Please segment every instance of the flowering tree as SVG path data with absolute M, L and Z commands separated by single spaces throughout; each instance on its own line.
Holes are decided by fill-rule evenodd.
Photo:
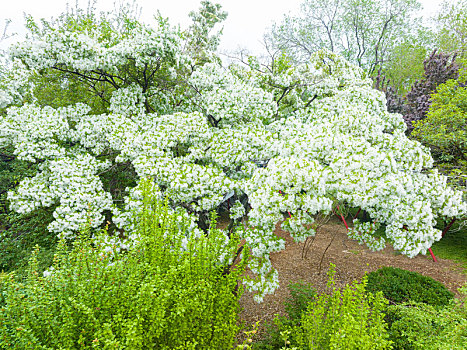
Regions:
M 300 243 L 313 234 L 314 215 L 330 214 L 336 208 L 360 208 L 368 213 L 373 224 L 355 222 L 351 235 L 373 249 L 382 249 L 387 242 L 410 257 L 424 252 L 441 237 L 441 232 L 435 228 L 437 217 L 465 217 L 467 207 L 460 194 L 446 185 L 446 178 L 430 170 L 433 162 L 428 149 L 404 136 L 405 124 L 400 115 L 387 113 L 384 94 L 374 89 L 362 70 L 327 50 L 314 53 L 306 64 L 294 67 L 285 65 L 281 70 L 263 70 L 254 58 L 248 67 L 233 66 L 227 69 L 203 55 L 202 64 L 183 47 L 183 35 L 160 17 L 153 28 L 121 15 L 112 20 L 81 13 L 77 18 L 64 15 L 58 25 L 32 26 L 31 38 L 11 48 L 11 55 L 31 77 L 60 71 L 64 87 L 72 79 L 79 79 L 89 87 L 83 97 L 98 96 L 106 112 L 99 113 L 87 100 L 56 108 L 33 102 L 11 106 L 0 122 L 0 147 L 11 146 L 17 158 L 39 164 L 35 177 L 24 179 L 8 196 L 12 209 L 25 214 L 38 207 L 54 207 L 54 219 L 48 230 L 70 237 L 83 225 L 98 227 L 109 219 L 131 239 L 135 223 L 131 213 L 141 205 L 142 189 L 150 178 L 154 194 L 167 198 L 175 211 L 192 220 L 191 231 L 180 234 L 200 234 L 205 214 L 217 208 L 229 198 L 236 232 L 243 236 L 251 249 L 250 269 L 258 276 L 245 282 L 249 288 L 258 291 L 257 300 L 278 287 L 278 277 L 269 260 L 269 253 L 284 249 L 284 241 L 274 235 L 275 225 L 288 212 L 292 215 L 281 224 Z M 128 178 L 123 204 L 118 201 L 110 184 L 116 169 Z M 4 90 L 5 96 L 22 93 L 18 90 Z M 231 232 L 225 231 L 226 242 Z

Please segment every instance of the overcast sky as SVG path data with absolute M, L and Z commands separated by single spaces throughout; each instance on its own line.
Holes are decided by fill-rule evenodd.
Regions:
M 261 50 L 261 41 L 266 29 L 274 22 L 278 22 L 288 12 L 297 13 L 300 3 L 304 0 L 217 0 L 228 13 L 228 17 L 224 24 L 224 32 L 220 49 L 231 51 L 242 47 L 254 52 Z M 64 11 L 68 2 L 74 6 L 76 0 L 2 0 L 0 16 L 1 24 L 7 18 L 12 19 L 9 32 L 24 33 L 24 13 L 31 14 L 35 18 L 48 18 L 56 16 Z M 173 25 L 180 23 L 184 29 L 189 23 L 188 13 L 199 8 L 200 0 L 136 0 L 142 9 L 141 19 L 146 22 L 151 20 L 158 9 L 164 17 L 168 17 Z M 433 14 L 443 0 L 420 0 L 424 7 L 424 16 Z M 115 0 L 97 0 L 98 9 L 107 10 L 113 9 Z M 88 0 L 77 0 L 81 7 L 86 8 Z

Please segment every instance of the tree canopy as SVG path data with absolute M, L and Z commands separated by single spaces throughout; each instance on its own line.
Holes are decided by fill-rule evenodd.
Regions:
M 465 58 L 467 51 L 467 15 L 465 11 L 467 5 L 467 1 L 463 0 L 458 0 L 454 1 L 444 1 L 441 6 L 441 10 L 435 19 L 438 27 L 437 40 L 439 48 L 445 52 L 454 53 L 452 52 L 457 52 L 460 58 Z
M 7 195 L 13 210 L 25 214 L 39 207 L 51 207 L 54 219 L 48 227 L 50 231 L 72 238 L 78 229 L 87 225 L 97 228 L 109 222 L 122 234 L 113 238 L 123 245 L 138 238 L 133 232 L 132 212 L 140 207 L 142 186 L 150 179 L 153 195 L 167 198 L 172 211 L 192 222 L 182 235 L 198 235 L 204 229 L 207 215 L 228 201 L 233 225 L 224 232 L 226 243 L 233 231 L 245 239 L 253 255 L 248 265 L 257 276 L 245 281 L 248 288 L 258 292 L 257 301 L 278 287 L 278 276 L 269 259 L 269 254 L 284 248 L 285 242 L 273 234 L 278 221 L 299 243 L 315 233 L 315 216 L 349 208 L 362 208 L 373 224 L 355 222 L 351 235 L 373 249 L 381 249 L 388 243 L 408 256 L 424 253 L 442 234 L 435 226 L 438 218 L 466 216 L 467 208 L 460 193 L 447 186 L 445 177 L 432 170 L 433 160 L 427 148 L 405 136 L 405 124 L 401 116 L 387 112 L 384 94 L 374 89 L 364 70 L 325 48 L 311 53 L 305 63 L 292 66 L 283 62 L 280 69 L 263 68 L 253 57 L 247 66 L 222 67 L 207 44 L 202 58 L 184 46 L 186 35 L 159 16 L 153 25 L 142 24 L 124 12 L 114 16 L 79 12 L 63 15 L 57 22 L 29 23 L 31 31 L 28 39 L 12 47 L 10 55 L 16 66 L 3 79 L 2 104 L 8 107 L 0 121 L 0 148 L 11 147 L 16 158 L 38 165 L 34 176 L 25 178 Z M 73 99 L 46 103 L 34 88 L 34 82 L 47 82 L 51 77 L 58 78 L 53 89 L 74 89 Z
M 326 49 L 339 54 L 358 66 L 363 68 L 371 75 L 377 72 L 379 66 L 387 61 L 392 47 L 404 41 L 416 21 L 412 16 L 415 11 L 420 8 L 420 4 L 415 0 L 304 0 L 301 6 L 300 15 L 285 15 L 281 23 L 274 25 L 268 39 L 274 47 L 285 51 L 300 63 L 308 60 L 311 54 L 320 49 Z
M 466 132 L 467 120 L 467 73 L 465 68 L 461 70 L 459 78 L 449 80 L 443 84 L 439 85 L 436 91 L 432 96 L 432 103 L 425 119 L 416 121 L 413 136 L 431 148 L 434 155 L 442 162 L 447 162 L 459 166 L 467 164 L 467 136 Z

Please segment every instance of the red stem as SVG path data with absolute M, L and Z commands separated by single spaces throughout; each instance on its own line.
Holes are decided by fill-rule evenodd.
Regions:
M 429 248 L 429 251 L 434 262 L 438 262 L 431 248 Z
M 345 226 L 348 231 L 349 229 L 348 225 L 343 215 L 341 214 L 336 213 L 338 212 L 334 212 L 337 217 L 341 219 Z M 337 210 L 339 210 L 339 206 L 337 206 Z
M 348 224 L 347 223 L 345 219 L 342 214 L 340 216 L 342 221 L 343 221 L 344 224 L 347 230 L 349 230 Z
M 359 208 L 354 218 L 355 220 L 357 218 L 361 210 L 361 208 Z
M 291 219 L 291 215 L 289 211 L 287 211 L 288 214 Z M 283 191 L 279 190 L 279 193 L 282 194 L 282 192 Z
M 449 230 L 456 220 L 456 218 L 453 218 L 451 222 L 443 229 L 442 233 L 442 237 L 444 237 L 448 230 Z

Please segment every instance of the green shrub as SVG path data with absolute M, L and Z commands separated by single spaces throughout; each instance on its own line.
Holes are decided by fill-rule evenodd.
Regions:
M 311 285 L 301 282 L 289 284 L 288 288 L 291 296 L 287 298 L 285 302 L 285 309 L 288 315 L 289 319 L 295 322 L 297 321 L 299 322 L 303 314 L 307 309 L 308 304 L 315 298 L 317 294 Z
M 381 291 L 385 297 L 393 303 L 397 304 L 410 301 L 426 303 L 435 306 L 440 306 L 447 305 L 452 300 L 454 295 L 441 283 L 430 277 L 425 276 L 418 273 L 392 267 L 382 267 L 376 271 L 369 273 L 368 278 L 367 290 L 373 293 Z
M 57 242 L 56 234 L 48 232 L 47 225 L 54 219 L 52 213 L 54 208 L 43 208 L 37 209 L 26 215 L 21 215 L 9 210 L 9 202 L 7 199 L 7 193 L 15 187 L 21 179 L 33 176 L 37 170 L 38 165 L 16 159 L 13 147 L 0 147 L 0 271 L 9 271 L 16 270 L 18 274 L 22 273 L 27 265 L 30 257 L 31 251 L 34 250 L 35 245 L 39 245 L 42 249 L 39 257 L 40 265 L 44 268 L 52 264 L 53 252 Z
M 238 278 L 243 271 L 244 261 L 228 273 L 224 272 L 226 265 L 217 262 L 220 254 L 233 254 L 237 247 L 237 242 L 233 239 L 225 246 L 225 236 L 217 229 L 209 229 L 209 235 L 184 240 L 185 232 L 189 232 L 189 225 L 170 212 L 166 205 L 152 203 L 154 210 L 145 210 L 140 220 L 139 243 L 126 251 L 115 249 L 109 250 L 109 245 L 99 238 L 90 239 L 88 234 L 82 232 L 69 251 L 64 240 L 59 243 L 51 272 L 46 278 L 38 272 L 36 254 L 31 260 L 26 280 L 19 283 L 12 274 L 4 274 L 0 283 L 4 299 L 0 311 L 0 348 L 5 349 L 167 349 L 228 349 L 232 347 L 238 329 L 237 316 L 239 310 L 238 301 L 242 291 L 235 292 Z
M 388 349 L 392 346 L 387 333 L 387 326 L 384 320 L 384 312 L 388 303 L 381 293 L 374 294 L 366 292 L 367 277 L 365 276 L 361 283 L 355 282 L 351 285 L 346 285 L 342 290 L 336 289 L 334 278 L 335 270 L 330 268 L 328 285 L 333 291 L 329 294 L 322 294 L 310 303 L 307 311 L 302 317 L 302 326 L 298 337 L 300 341 L 301 349 L 359 349 Z
M 430 305 L 422 303 L 411 303 L 406 304 L 390 306 L 387 311 L 387 318 L 390 323 L 389 332 L 390 338 L 394 343 L 394 349 L 409 350 L 460 350 L 467 349 L 467 306 L 460 303 L 450 305 L 441 309 L 437 309 Z
M 437 257 L 447 259 L 454 260 L 462 266 L 466 275 L 467 273 L 467 218 L 464 220 L 457 220 L 452 226 L 445 236 L 439 241 L 434 243 L 432 247 Z M 439 229 L 444 229 L 448 223 L 443 224 L 438 226 Z M 467 194 L 467 186 L 466 188 L 466 196 Z
M 37 244 L 41 249 L 38 257 L 39 263 L 39 269 L 43 270 L 52 264 L 54 251 L 58 241 L 56 233 L 52 233 L 47 230 L 47 226 L 53 219 L 52 213 L 53 209 L 48 208 L 46 209 L 40 208 L 27 215 L 22 215 L 11 212 L 4 214 L 0 214 L 0 222 L 6 226 L 5 230 L 0 231 L 0 271 L 8 272 L 15 270 L 17 275 L 22 275 L 26 270 L 31 254 Z
M 285 309 L 287 313 L 287 317 L 281 316 L 276 316 L 272 324 L 266 324 L 266 330 L 267 336 L 261 341 L 255 343 L 253 348 L 256 350 L 266 350 L 279 349 L 284 346 L 284 334 L 288 332 L 288 340 L 292 346 L 296 345 L 297 341 L 294 337 L 293 329 L 300 327 L 302 314 L 306 311 L 309 303 L 316 296 L 316 292 L 311 285 L 302 282 L 292 283 L 287 286 L 291 295 L 285 299 Z

